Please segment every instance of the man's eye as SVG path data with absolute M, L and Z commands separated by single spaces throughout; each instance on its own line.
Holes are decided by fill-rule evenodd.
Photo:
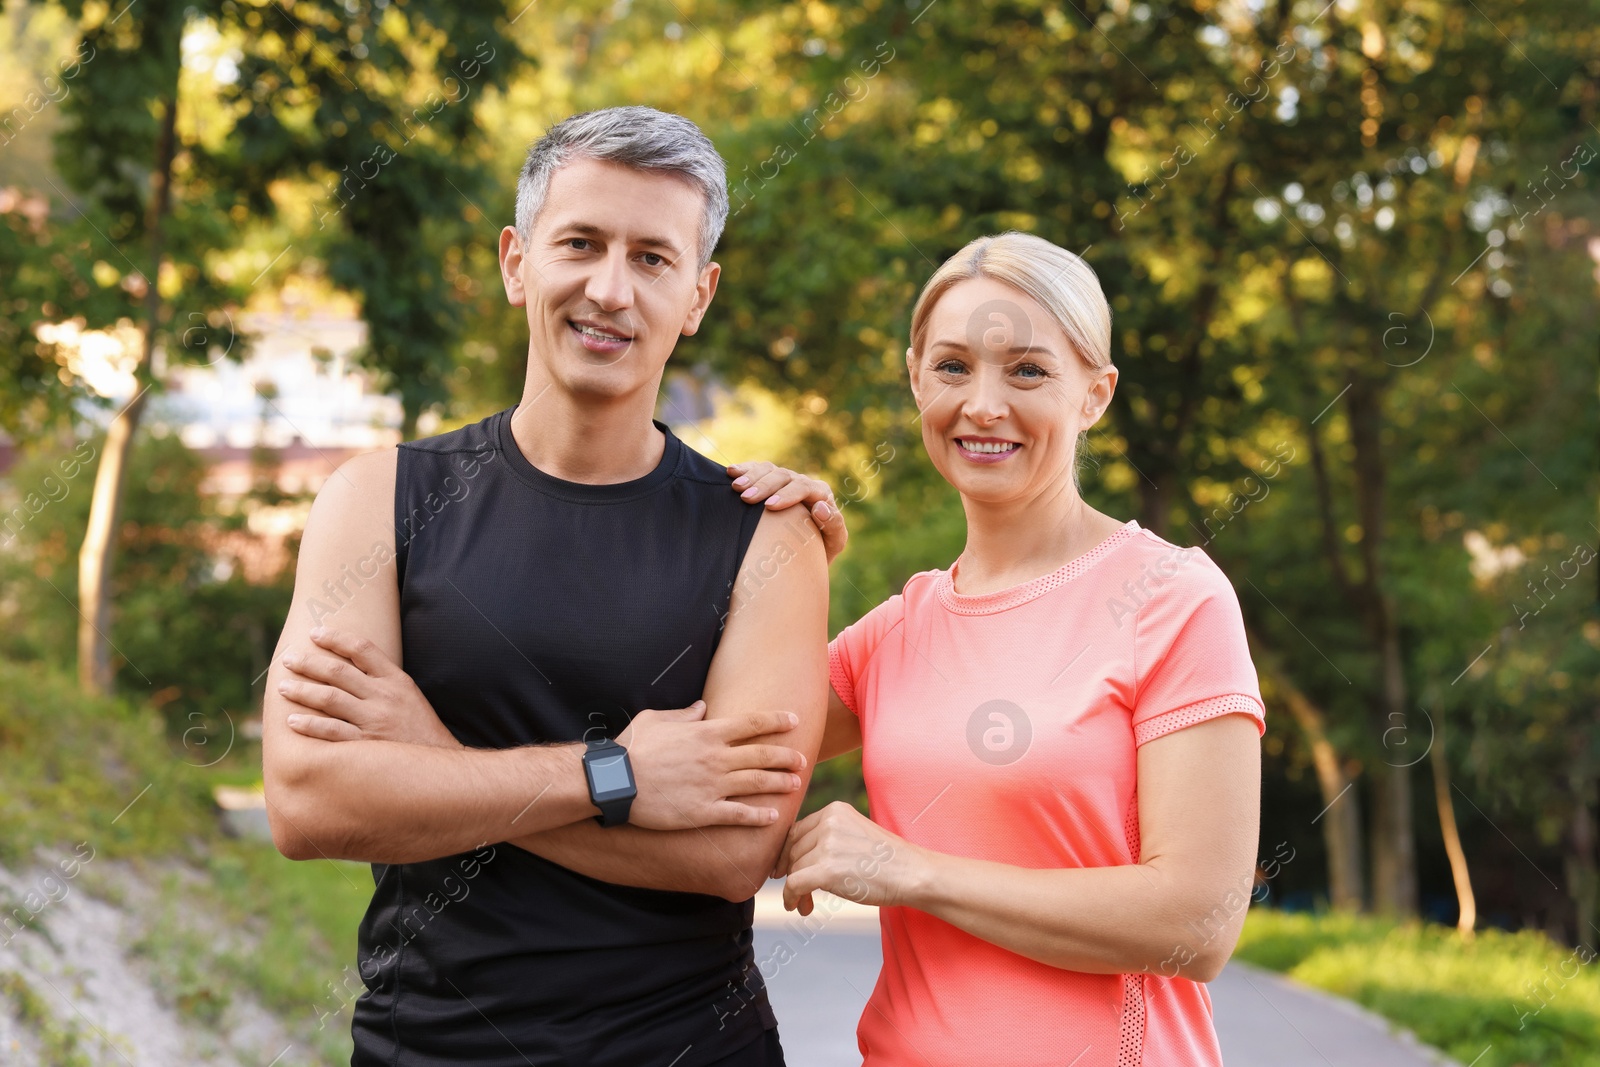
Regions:
M 588 239 L 580 238 L 572 238 L 565 242 L 572 248 L 579 251 L 588 250 L 590 243 Z
M 653 253 L 644 253 L 642 258 L 647 266 L 654 267 L 664 265 L 666 262 L 664 258 L 657 254 Z

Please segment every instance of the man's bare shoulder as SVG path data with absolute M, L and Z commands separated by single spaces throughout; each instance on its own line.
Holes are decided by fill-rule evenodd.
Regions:
M 820 533 L 804 508 L 793 508 L 763 512 L 741 564 L 729 607 L 728 626 L 734 629 L 742 618 L 780 618 L 819 598 L 825 609 L 827 593 L 827 563 Z
M 379 499 L 387 503 L 392 501 L 395 486 L 399 448 L 392 446 L 357 455 L 340 464 L 318 492 L 316 506 L 331 510 L 367 504 Z
M 341 464 L 319 490 L 310 512 L 301 543 L 297 570 L 304 577 L 309 569 L 314 571 L 320 566 L 335 566 L 355 549 L 367 549 L 380 543 L 392 554 L 395 545 L 393 509 L 398 449 L 391 447 L 355 456 Z
M 795 561 L 809 567 L 812 563 L 826 571 L 826 560 L 822 548 L 820 532 L 804 507 L 793 507 L 780 510 L 767 510 L 762 514 L 741 567 L 742 572 L 752 569 L 770 569 L 770 563 Z

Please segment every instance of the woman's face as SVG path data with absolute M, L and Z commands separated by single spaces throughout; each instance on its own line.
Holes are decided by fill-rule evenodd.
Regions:
M 943 294 L 930 312 L 922 350 L 907 350 L 910 381 L 921 416 L 924 444 L 936 468 L 963 496 L 989 503 L 1023 502 L 1070 485 L 1077 435 L 1094 425 L 1109 404 L 1117 376 L 1115 368 L 1090 368 L 1078 355 L 1059 326 L 1038 303 L 1018 290 L 990 278 L 978 277 L 957 283 Z

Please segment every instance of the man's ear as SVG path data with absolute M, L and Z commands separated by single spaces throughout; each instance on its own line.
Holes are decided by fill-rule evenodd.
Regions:
M 701 272 L 696 285 L 694 304 L 690 308 L 681 331 L 682 335 L 691 336 L 697 332 L 716 291 L 720 274 L 720 265 L 711 261 Z
M 914 348 L 908 346 L 906 350 L 906 361 L 910 386 L 916 407 L 921 411 L 921 403 L 919 383 L 919 377 L 917 373 L 917 358 Z
M 499 261 L 504 289 L 510 305 L 520 307 L 526 305 L 527 297 L 522 277 L 522 271 L 524 252 L 521 239 L 514 226 L 506 226 L 501 232 L 499 242 Z

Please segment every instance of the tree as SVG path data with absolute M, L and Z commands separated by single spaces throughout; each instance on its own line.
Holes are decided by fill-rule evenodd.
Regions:
M 130 450 L 151 389 L 159 388 L 163 358 L 215 358 L 234 349 L 228 307 L 246 292 L 219 279 L 216 253 L 241 237 L 240 220 L 275 210 L 274 191 L 294 179 L 332 177 L 334 204 L 319 211 L 311 246 L 327 260 L 334 281 L 361 295 L 370 331 L 366 360 L 401 391 L 409 434 L 421 410 L 443 398 L 458 305 L 430 266 L 460 232 L 436 203 L 461 197 L 454 219 L 468 215 L 482 174 L 474 153 L 476 94 L 505 82 L 513 56 L 501 33 L 504 9 L 498 4 L 414 4 L 349 11 L 344 5 L 309 1 L 264 9 L 230 0 L 204 5 L 150 0 L 109 9 L 67 0 L 61 5 L 82 27 L 81 62 L 62 107 L 56 164 L 81 222 L 101 238 L 96 250 L 120 279 L 119 304 L 77 310 L 90 328 L 125 318 L 139 323 L 134 392 L 113 415 L 101 457 L 79 567 L 79 679 L 85 690 L 104 692 L 112 683 L 108 589 Z M 208 25 L 237 51 L 236 76 L 186 93 L 182 53 L 187 32 Z M 10 312 L 9 331 L 22 337 L 61 306 L 42 298 Z M 24 382 L 48 384 L 48 354 L 34 351 Z M 24 240 L 3 247 L 22 265 L 40 260 L 41 248 Z M 209 114 L 223 129 L 204 130 L 182 116 L 213 103 Z

